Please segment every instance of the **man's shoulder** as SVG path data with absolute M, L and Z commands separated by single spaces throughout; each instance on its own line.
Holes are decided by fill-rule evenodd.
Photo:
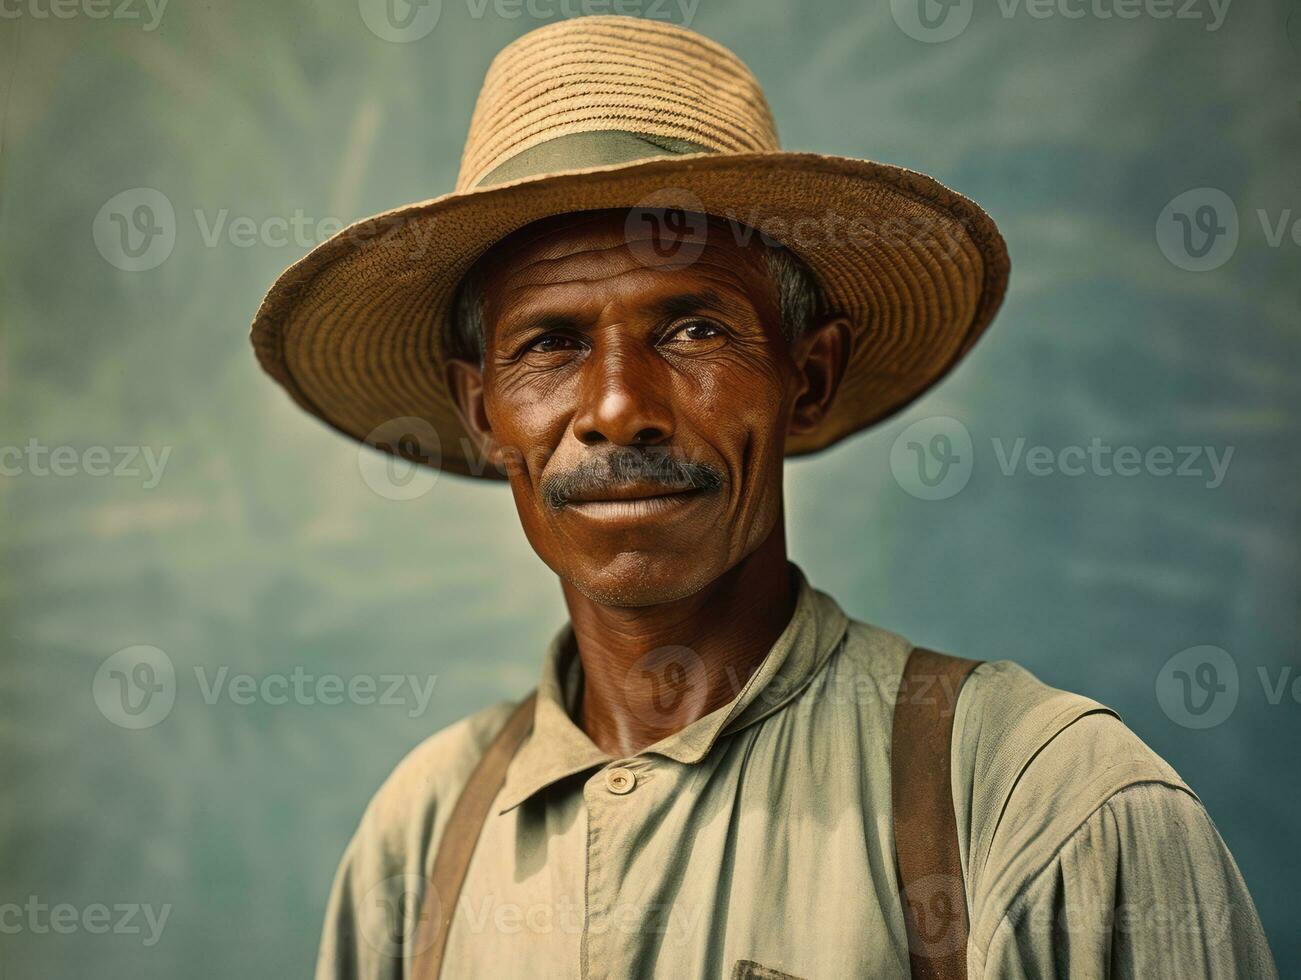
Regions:
M 978 662 L 963 684 L 952 715 L 951 785 L 959 831 L 962 862 L 974 882 L 1009 853 L 1022 852 L 1030 863 L 1042 849 L 1059 845 L 1085 820 L 1119 792 L 1138 783 L 1161 783 L 1197 799 L 1175 770 L 1126 725 L 1113 709 L 1087 696 L 1051 686 L 1011 659 Z M 869 677 L 871 690 L 881 692 L 879 725 L 887 732 L 906 663 L 915 646 L 904 636 L 849 618 L 843 657 L 832 669 L 853 679 Z M 919 682 L 912 696 L 948 699 L 953 692 Z
M 360 824 L 354 844 L 363 843 L 389 853 L 421 853 L 440 835 L 450 810 L 480 759 L 514 708 L 515 702 L 501 701 L 480 710 L 432 734 L 407 753 L 386 778 L 370 801 Z
M 953 783 L 969 896 L 981 895 L 999 906 L 1010 900 L 1031 877 L 1044 867 L 1090 817 L 1130 787 L 1160 784 L 1201 809 L 1200 801 L 1176 771 L 1123 722 L 1115 711 L 1088 697 L 1052 687 L 1013 661 L 984 662 L 973 671 L 963 689 L 954 718 Z
M 371 798 L 336 871 L 318 959 L 318 976 L 387 976 L 393 967 L 394 925 L 387 916 L 391 910 L 405 908 L 413 895 L 419 901 L 430 866 L 429 853 L 444 829 L 452 807 L 476 765 L 514 707 L 511 702 L 500 702 L 477 712 L 427 737 L 401 760 Z
M 955 785 L 960 774 L 964 788 L 972 799 L 973 819 L 997 819 L 1013 790 L 1028 780 L 1065 794 L 1068 799 L 1096 807 L 1117 790 L 1135 782 L 1157 781 L 1188 789 L 1175 770 L 1126 725 L 1115 710 L 1089 697 L 1049 686 L 1024 667 L 1010 660 L 980 662 L 965 683 L 954 716 Z M 1069 767 L 1056 764 L 1063 756 L 1077 760 Z

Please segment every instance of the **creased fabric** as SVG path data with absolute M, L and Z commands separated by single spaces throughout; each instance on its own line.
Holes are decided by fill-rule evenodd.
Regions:
M 890 780 L 892 700 L 911 645 L 900 636 L 850 619 L 799 573 L 799 597 L 792 621 L 734 701 L 630 759 L 607 758 L 569 718 L 581 675 L 567 626 L 556 635 L 544 665 L 533 734 L 516 757 L 481 835 L 449 935 L 444 977 L 732 977 L 738 963 L 798 978 L 908 977 L 907 942 L 894 872 Z M 1048 687 L 1013 662 L 978 666 L 962 689 L 954 719 L 953 792 L 971 920 L 970 977 L 1267 978 L 1277 976 L 1253 904 L 1228 850 L 1192 790 L 1108 709 L 1089 699 Z M 413 935 L 438 840 L 460 788 L 512 706 L 502 702 L 429 738 L 403 761 L 372 800 L 343 858 L 330 897 L 317 968 L 317 978 L 405 978 L 404 945 Z M 605 775 L 616 766 L 632 773 L 633 789 L 613 790 Z

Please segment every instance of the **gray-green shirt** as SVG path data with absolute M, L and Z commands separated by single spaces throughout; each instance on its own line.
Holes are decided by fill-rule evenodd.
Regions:
M 570 719 L 582 676 L 568 625 L 553 640 L 540 683 L 533 732 L 513 761 L 480 838 L 450 930 L 443 977 L 723 978 L 742 975 L 820 978 L 908 977 L 907 941 L 893 863 L 890 763 L 893 698 L 911 644 L 897 635 L 848 619 L 835 602 L 800 576 L 797 607 L 790 623 L 733 701 L 628 759 L 608 758 Z M 970 916 L 969 977 L 1271 978 L 1277 974 L 1253 904 L 1234 861 L 1199 800 L 1173 770 L 1102 704 L 1046 686 L 1013 662 L 979 665 L 962 689 L 954 719 L 952 785 Z M 434 735 L 404 759 L 370 803 L 341 863 L 330 897 L 317 978 L 406 978 L 403 945 L 412 935 L 440 835 L 462 785 L 512 708 L 502 702 Z M 776 972 L 744 974 L 741 962 Z

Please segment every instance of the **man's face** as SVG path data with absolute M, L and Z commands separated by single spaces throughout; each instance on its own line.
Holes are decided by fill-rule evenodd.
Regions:
M 778 298 L 758 238 L 742 246 L 727 224 L 691 216 L 693 232 L 684 248 L 661 257 L 649 229 L 629 231 L 622 211 L 570 215 L 528 227 L 496 246 L 483 265 L 485 349 L 481 375 L 460 361 L 461 384 L 453 387 L 472 431 L 478 428 L 491 457 L 504 462 L 525 534 L 542 560 L 581 593 L 605 604 L 638 607 L 696 593 L 755 550 L 775 528 L 781 516 L 783 451 L 793 406 L 808 387 L 783 335 Z

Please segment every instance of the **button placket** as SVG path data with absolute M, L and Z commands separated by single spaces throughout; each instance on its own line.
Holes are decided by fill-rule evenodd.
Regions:
M 610 761 L 607 768 L 595 771 L 587 780 L 583 793 L 587 811 L 587 860 L 585 878 L 585 909 L 580 955 L 580 976 L 585 980 L 619 980 L 628 975 L 627 964 L 639 960 L 645 938 L 621 925 L 630 907 L 637 907 L 638 884 L 629 874 L 629 858 L 636 852 L 632 843 L 642 834 L 656 795 L 638 801 L 634 791 L 641 795 L 653 780 L 654 766 L 641 757 Z

